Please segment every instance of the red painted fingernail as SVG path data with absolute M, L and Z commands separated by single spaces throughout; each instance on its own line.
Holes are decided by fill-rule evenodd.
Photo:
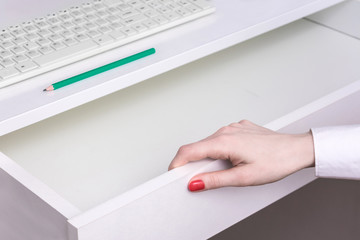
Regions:
M 188 189 L 193 192 L 196 191 L 203 190 L 205 187 L 205 185 L 203 181 L 201 180 L 193 180 L 195 181 L 191 181 L 188 186 Z

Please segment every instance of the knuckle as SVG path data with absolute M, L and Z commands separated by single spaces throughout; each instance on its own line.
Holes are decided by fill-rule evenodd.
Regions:
M 180 147 L 178 151 L 179 156 L 180 155 L 183 155 L 188 153 L 190 151 L 191 147 L 190 145 L 184 145 Z
M 238 122 L 240 123 L 238 124 L 243 125 L 251 125 L 251 122 L 248 120 L 244 119 Z
M 228 125 L 231 127 L 238 127 L 239 125 L 239 123 L 232 123 Z
M 221 128 L 220 128 L 218 132 L 222 134 L 224 134 L 228 133 L 232 131 L 232 127 L 229 125 L 230 126 L 225 126 Z

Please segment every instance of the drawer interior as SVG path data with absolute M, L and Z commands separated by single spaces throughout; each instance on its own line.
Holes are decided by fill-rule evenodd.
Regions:
M 0 150 L 75 206 L 84 211 L 93 207 L 165 172 L 176 151 L 181 145 L 201 139 L 212 133 L 220 127 L 242 119 L 248 119 L 262 125 L 279 118 L 334 91 L 360 79 L 360 41 L 303 19 L 281 28 L 149 80 L 58 115 L 7 135 L 0 137 Z

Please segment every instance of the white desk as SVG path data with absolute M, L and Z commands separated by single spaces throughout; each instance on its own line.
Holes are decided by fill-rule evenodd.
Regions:
M 294 132 L 307 130 L 311 126 L 323 124 L 326 115 L 326 124 L 351 123 L 360 119 L 359 108 L 345 108 L 350 101 L 359 101 L 360 77 L 360 41 L 305 20 L 302 20 L 141 83 L 9 134 L 0 137 L 0 151 L 7 155 L 0 155 L 0 189 L 5 197 L 0 200 L 1 221 L 0 231 L 11 239 L 77 239 L 203 239 L 213 235 L 295 190 L 314 179 L 313 169 L 309 169 L 293 175 L 279 182 L 263 186 L 244 188 L 227 188 L 193 195 L 186 190 L 186 182 L 197 172 L 222 169 L 228 167 L 223 161 L 205 161 L 188 165 L 170 172 L 166 172 L 167 166 L 180 145 L 203 138 L 221 126 L 245 118 L 274 129 L 281 129 Z M 42 97 L 54 100 L 19 116 L 2 121 L 3 127 L 9 122 L 14 129 L 31 124 L 32 118 L 36 121 L 114 91 L 125 86 L 123 79 L 133 79 L 137 80 L 166 71 L 167 64 L 173 68 L 172 61 L 180 65 L 201 56 L 199 46 L 166 60 L 156 59 L 157 63 L 146 67 L 146 61 L 108 74 L 104 78 L 82 83 L 75 87 L 80 93 L 68 92 L 74 89 Z M 351 119 L 344 114 L 334 117 L 334 110 L 343 113 L 347 110 L 352 112 Z M 169 53 L 160 51 L 159 59 Z M 32 80 L 24 85 L 39 84 Z M 50 111 L 51 107 L 57 107 L 55 112 Z M 25 120 L 19 125 L 16 119 Z M 196 56 L 190 57 L 193 51 L 197 52 Z M 120 78 L 110 78 L 118 73 Z M 9 88 L 4 91 L 11 95 Z M 46 80 L 38 78 L 46 85 Z M 1 104 L 8 99 L 4 97 Z

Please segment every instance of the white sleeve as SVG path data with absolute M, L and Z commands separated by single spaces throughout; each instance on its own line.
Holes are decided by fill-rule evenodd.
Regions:
M 318 128 L 311 129 L 314 141 L 315 157 L 315 162 L 316 176 L 321 177 L 351 179 L 360 179 L 360 125 L 351 125 L 347 126 L 342 126 Z

